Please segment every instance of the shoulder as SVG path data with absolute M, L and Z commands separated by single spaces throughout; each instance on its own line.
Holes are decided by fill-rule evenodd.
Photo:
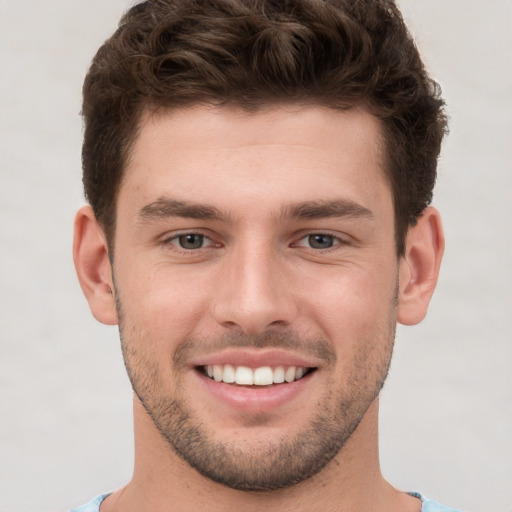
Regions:
M 106 493 L 108 494 L 103 494 L 98 496 L 88 503 L 72 510 L 71 512 L 99 512 L 99 509 L 100 505 L 103 501 L 110 493 Z
M 463 512 L 459 509 L 456 509 L 445 506 L 432 499 L 427 498 L 423 496 L 419 493 L 411 492 L 411 495 L 421 499 L 422 503 L 422 507 L 421 512 Z

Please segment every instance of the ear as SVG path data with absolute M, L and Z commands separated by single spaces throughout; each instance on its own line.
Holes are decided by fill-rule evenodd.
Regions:
M 405 253 L 400 263 L 398 313 L 397 321 L 405 325 L 414 325 L 422 321 L 426 315 L 429 303 L 434 291 L 437 281 L 444 248 L 444 238 L 441 220 L 439 212 L 434 207 L 427 207 L 415 226 L 410 227 L 407 236 Z
M 89 205 L 83 207 L 78 211 L 75 219 L 73 253 L 74 262 L 79 281 L 92 313 L 97 320 L 105 324 L 112 325 L 118 324 L 111 266 L 109 261 L 108 246 L 104 233 Z

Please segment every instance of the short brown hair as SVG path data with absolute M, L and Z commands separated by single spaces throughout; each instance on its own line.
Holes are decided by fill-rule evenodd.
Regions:
M 394 199 L 397 253 L 403 253 L 407 231 L 431 201 L 441 142 L 447 126 L 439 86 L 428 76 L 398 8 L 392 0 L 148 0 L 132 7 L 123 17 L 116 32 L 101 47 L 94 58 L 85 80 L 83 91 L 83 114 L 85 129 L 82 157 L 85 193 L 111 244 L 115 227 L 116 198 L 142 112 L 149 108 L 168 109 L 198 104 L 234 104 L 248 110 L 284 102 L 315 103 L 337 109 L 346 109 L 361 103 L 383 122 L 387 160 L 386 171 Z

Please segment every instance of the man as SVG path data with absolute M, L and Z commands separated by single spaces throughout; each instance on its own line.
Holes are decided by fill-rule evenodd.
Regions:
M 85 123 L 83 159 L 85 193 L 90 204 L 78 212 L 75 224 L 74 258 L 80 282 L 95 317 L 102 323 L 119 325 L 125 364 L 134 390 L 135 466 L 132 480 L 122 489 L 94 500 L 78 511 L 284 511 L 453 511 L 417 494 L 399 492 L 383 479 L 378 465 L 378 397 L 389 368 L 396 323 L 417 324 L 424 317 L 437 280 L 444 243 L 439 213 L 430 206 L 440 145 L 447 125 L 437 85 L 429 79 L 397 8 L 393 1 L 152 0 L 136 5 L 124 16 L 116 33 L 100 48 L 85 79 L 83 112 Z

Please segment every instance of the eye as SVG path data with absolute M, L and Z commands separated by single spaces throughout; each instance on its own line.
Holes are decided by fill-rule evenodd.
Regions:
M 330 248 L 334 245 L 336 240 L 334 236 L 325 234 L 313 234 L 306 236 L 309 246 L 315 249 L 326 249 Z
M 175 246 L 180 249 L 183 249 L 188 251 L 201 249 L 213 245 L 213 242 L 209 238 L 202 234 L 198 233 L 183 233 L 171 237 L 164 241 L 164 243 L 171 244 Z
M 190 250 L 191 249 L 198 249 L 203 247 L 204 241 L 204 235 L 191 233 L 192 234 L 187 234 L 181 235 L 177 237 L 177 241 L 181 248 Z
M 298 241 L 295 246 L 308 248 L 318 250 L 325 250 L 330 249 L 334 247 L 343 243 L 341 239 L 333 235 L 325 233 L 311 233 Z

